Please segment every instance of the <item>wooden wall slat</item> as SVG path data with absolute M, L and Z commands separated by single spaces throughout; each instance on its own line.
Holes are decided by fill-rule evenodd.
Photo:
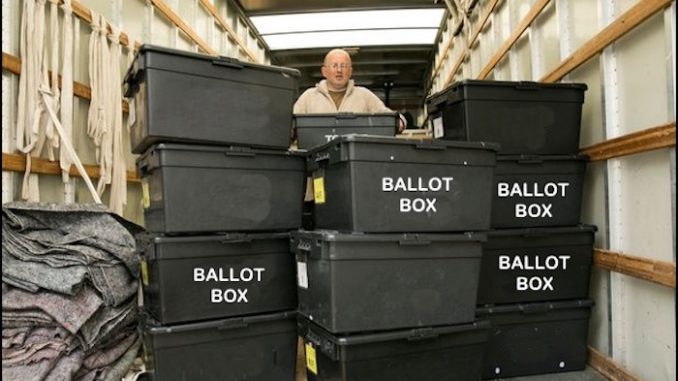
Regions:
M 675 146 L 676 142 L 676 127 L 674 122 L 668 124 L 644 130 L 601 142 L 581 149 L 580 153 L 585 154 L 589 156 L 589 161 L 598 161 L 638 153 Z
M 556 82 L 596 55 L 630 31 L 658 12 L 671 5 L 673 0 L 640 0 L 638 3 L 616 19 L 609 25 L 583 45 L 568 57 L 563 60 L 558 66 L 540 80 L 542 82 Z
M 470 50 L 475 44 L 478 37 L 481 32 L 485 27 L 488 20 L 490 16 L 496 7 L 499 3 L 499 0 L 492 0 L 488 5 L 486 9 L 484 14 L 481 14 L 479 20 L 478 27 L 473 33 L 471 38 L 468 43 L 468 49 Z
M 611 381 L 642 381 L 641 379 L 636 377 L 623 367 L 614 361 L 592 347 L 588 346 L 588 351 L 587 361 L 590 366 Z
M 230 39 L 236 43 L 241 51 L 243 51 L 248 57 L 251 62 L 257 62 L 256 55 L 251 51 L 228 23 L 223 19 L 214 6 L 209 0 L 200 0 L 200 4 L 210 13 L 220 27 L 225 31 L 226 31 Z
M 173 11 L 171 7 L 161 0 L 151 0 L 151 2 L 156 8 L 159 11 L 185 34 L 205 52 L 211 55 L 217 55 L 217 52 L 210 47 L 182 18 Z
M 92 22 L 92 13 L 90 9 L 81 3 L 76 0 L 72 0 L 71 5 L 73 12 L 73 14 L 89 24 L 93 23 Z M 119 39 L 121 44 L 128 47 L 130 46 L 129 38 L 127 34 L 121 31 Z M 140 45 L 138 42 L 133 42 L 134 48 L 137 51 Z M 109 34 L 112 33 L 111 24 L 107 23 Z M 58 3 L 63 4 L 63 0 L 60 0 Z
M 501 46 L 487 64 L 481 71 L 477 79 L 485 79 L 494 68 L 508 52 L 522 35 L 524 32 L 541 13 L 544 8 L 549 4 L 550 0 L 538 0 L 532 7 L 516 28 L 508 39 Z
M 21 75 L 21 61 L 18 57 L 2 52 L 2 68 L 11 72 L 17 75 Z M 91 87 L 76 81 L 73 81 L 73 91 L 74 95 L 82 99 L 91 100 Z M 123 112 L 126 113 L 129 111 L 129 106 L 127 102 L 123 100 L 122 103 Z M 58 87 L 61 88 L 61 77 L 59 74 L 58 79 Z M 51 70 L 47 75 L 51 83 Z
M 37 158 L 31 158 L 31 173 L 55 175 L 61 175 L 61 169 L 58 161 L 53 162 L 48 160 Z M 2 171 L 24 172 L 26 167 L 26 160 L 24 155 L 6 153 L 2 153 Z M 86 172 L 90 178 L 95 179 L 100 177 L 99 172 L 99 166 L 83 164 Z M 126 177 L 128 182 L 140 182 L 140 178 L 135 171 L 127 171 Z M 70 176 L 81 177 L 74 165 L 71 165 L 69 172 Z
M 480 21 L 477 28 L 473 33 L 471 38 L 468 43 L 468 44 L 460 54 L 451 70 L 445 79 L 444 86 L 442 87 L 446 87 L 450 85 L 456 73 L 461 65 L 468 55 L 472 47 L 475 43 L 477 38 L 482 30 L 489 19 L 489 17 L 499 3 L 499 0 L 493 0 L 486 6 L 485 13 L 481 14 L 479 19 Z M 430 91 L 430 87 L 428 90 Z
M 432 75 L 431 78 L 434 79 L 440 71 L 446 60 L 451 50 L 454 45 L 454 37 L 450 37 L 445 47 L 442 51 L 441 57 L 437 64 L 436 64 Z
M 675 275 L 675 265 L 674 263 L 649 259 L 612 251 L 596 248 L 593 254 L 593 264 L 598 267 L 655 283 L 675 289 L 676 284 Z

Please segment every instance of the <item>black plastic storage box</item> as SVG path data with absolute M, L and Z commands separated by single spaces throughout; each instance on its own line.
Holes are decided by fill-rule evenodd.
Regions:
M 315 197 L 315 229 L 332 229 L 342 231 L 369 232 L 440 232 L 485 230 L 489 228 L 492 193 L 491 185 L 494 172 L 496 145 L 479 142 L 458 142 L 423 140 L 409 140 L 396 138 L 359 135 L 344 135 L 310 152 L 309 159 L 309 168 L 312 172 Z
M 313 114 L 295 115 L 293 116 L 298 142 L 298 148 L 303 149 L 308 149 L 325 144 L 337 136 L 344 135 L 352 133 L 385 136 L 395 136 L 398 129 L 399 117 L 397 113 L 364 114 L 344 113 L 337 114 Z
M 295 309 L 297 305 L 294 258 L 289 255 L 289 233 L 257 233 L 251 234 L 235 234 L 177 237 L 148 236 L 138 238 L 138 249 L 142 256 L 142 276 L 145 308 L 153 318 L 163 324 L 169 324 Z
M 587 298 L 589 294 L 589 284 L 595 231 L 596 227 L 589 224 L 569 227 L 506 229 L 496 230 L 487 232 L 487 241 L 483 245 L 483 252 L 478 294 L 478 305 L 488 305 Z
M 486 320 L 468 324 L 422 328 L 374 333 L 361 333 L 353 335 L 333 335 L 314 323 L 299 316 L 299 334 L 305 341 L 306 371 L 308 381 L 472 381 L 481 379 L 482 360 L 489 326 Z
M 150 320 L 142 321 L 141 328 L 144 341 L 144 361 L 153 381 L 222 381 L 226 380 L 259 381 L 293 381 L 295 377 L 297 339 L 296 312 L 291 311 L 272 314 L 250 316 L 177 325 L 160 325 Z
M 150 45 L 142 45 L 125 77 L 125 97 L 133 96 L 136 107 L 136 121 L 131 130 L 131 145 L 134 153 L 141 153 L 151 145 L 160 142 L 211 143 L 255 146 L 268 148 L 287 149 L 292 125 L 292 107 L 298 93 L 299 71 L 294 69 L 248 63 L 227 57 L 219 57 Z
M 491 327 L 483 365 L 483 379 L 489 379 L 580 370 L 586 367 L 587 341 L 591 306 L 595 305 L 592 300 L 569 301 L 536 303 L 480 308 L 477 312 L 479 318 L 491 320 Z
M 465 80 L 456 83 L 427 99 L 427 109 L 431 119 L 434 138 L 453 140 L 482 141 L 497 142 L 501 145 L 500 154 L 537 154 L 541 155 L 564 154 L 574 154 L 578 153 L 582 105 L 587 88 L 586 84 L 574 83 L 565 83 L 549 84 L 545 83 L 478 80 Z
M 545 227 L 550 226 L 571 226 L 580 223 L 583 182 L 588 158 L 582 155 L 560 156 L 497 155 L 497 162 L 494 180 L 494 197 L 492 203 L 492 211 L 491 224 L 493 228 Z
M 476 301 L 483 235 L 478 233 L 454 234 L 342 234 L 335 231 L 292 232 L 292 249 L 296 253 L 297 267 L 297 285 L 300 313 L 333 333 L 386 330 L 401 328 L 473 322 Z
M 158 144 L 137 159 L 137 167 L 142 178 L 142 192 L 146 230 L 153 232 L 161 232 L 169 234 L 184 233 L 287 230 L 300 228 L 305 178 L 305 163 L 303 155 L 286 151 L 258 150 L 245 147 L 222 147 L 172 144 Z

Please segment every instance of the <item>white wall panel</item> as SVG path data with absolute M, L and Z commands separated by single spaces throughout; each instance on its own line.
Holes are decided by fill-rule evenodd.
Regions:
M 667 61 L 671 55 L 666 49 L 663 15 L 659 13 L 637 28 L 634 32 L 622 38 L 616 45 L 619 63 L 621 93 L 620 94 L 621 129 L 626 134 L 666 123 L 673 118 L 668 115 L 670 102 L 669 95 L 666 90 L 668 81 L 667 72 Z
M 529 38 L 527 34 L 524 34 L 516 43 L 512 49 L 512 52 L 510 58 L 514 63 L 513 76 L 512 80 L 523 81 L 533 80 L 532 76 L 531 59 L 531 50 L 529 42 Z
M 171 36 L 174 32 L 174 27 L 169 20 L 166 19 L 159 11 L 155 10 L 154 12 L 154 16 L 151 21 L 152 24 L 151 27 L 152 32 L 150 38 L 152 44 L 163 46 L 172 46 L 171 41 L 172 37 Z
M 573 51 L 588 41 L 602 29 L 599 22 L 598 9 L 598 5 L 596 1 L 587 1 L 569 0 L 570 6 L 570 23 L 570 35 Z
M 147 6 L 145 1 L 139 0 L 122 0 L 122 15 L 121 28 L 131 39 L 139 42 L 143 41 L 145 22 L 145 14 L 147 11 Z
M 671 381 L 676 380 L 675 290 L 638 279 L 621 275 L 625 278 L 623 282 L 626 308 L 624 308 L 625 315 L 620 318 L 626 322 L 625 326 L 627 330 L 626 340 L 627 362 L 625 366 L 641 379 L 649 381 Z
M 573 71 L 569 76 L 569 82 L 582 83 L 586 84 L 588 88 L 584 95 L 584 103 L 582 107 L 582 116 L 580 132 L 580 147 L 585 147 L 605 140 L 605 133 L 603 117 L 603 106 L 602 79 L 600 73 L 600 57 L 596 57 Z
M 621 159 L 623 212 L 622 217 L 627 223 L 622 226 L 623 246 L 621 250 L 648 258 L 666 261 L 672 261 L 671 217 L 670 202 L 670 179 L 669 152 L 665 149 L 629 156 Z
M 541 70 L 542 73 L 547 73 L 559 64 L 560 60 L 560 39 L 558 19 L 556 12 L 556 2 L 552 1 L 544 10 L 536 20 L 536 24 L 540 31 L 539 34 L 542 55 L 539 59 L 542 65 Z

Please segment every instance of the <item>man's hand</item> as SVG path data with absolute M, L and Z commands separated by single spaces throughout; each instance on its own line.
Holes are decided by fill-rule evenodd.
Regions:
M 401 114 L 399 112 L 398 117 L 399 115 L 398 128 L 398 132 L 399 134 L 403 132 L 406 129 L 407 125 L 405 117 Z

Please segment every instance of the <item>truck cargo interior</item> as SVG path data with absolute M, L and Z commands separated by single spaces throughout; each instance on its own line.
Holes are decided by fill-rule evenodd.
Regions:
M 374 381 L 442 381 L 501 380 L 529 381 L 676 380 L 676 3 L 671 0 L 2 0 L 3 380 Z M 298 110 L 300 95 L 319 95 L 335 112 Z M 369 107 L 353 106 L 358 93 Z

